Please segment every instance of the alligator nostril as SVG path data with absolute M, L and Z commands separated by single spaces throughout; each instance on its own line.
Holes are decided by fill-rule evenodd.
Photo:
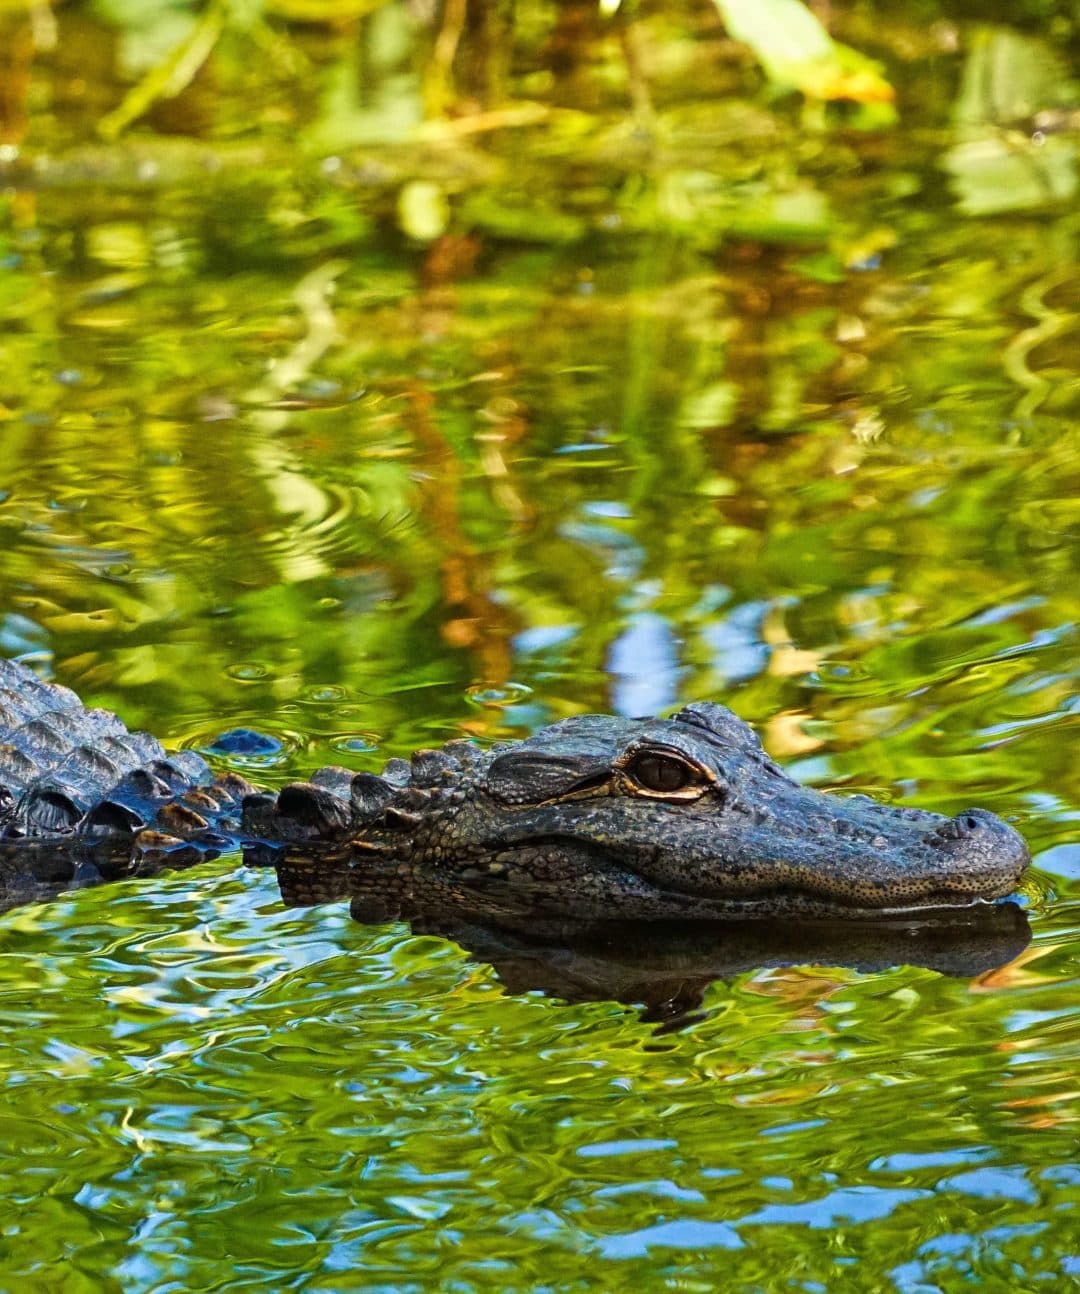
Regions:
M 993 815 L 980 808 L 969 808 L 958 813 L 953 820 L 964 833 L 972 833 L 996 826 L 999 822 Z

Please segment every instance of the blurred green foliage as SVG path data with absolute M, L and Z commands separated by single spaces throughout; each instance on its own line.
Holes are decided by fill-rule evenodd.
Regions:
M 712 989 L 705 1017 L 680 1038 L 657 1038 L 621 1009 L 502 999 L 492 976 L 443 940 L 348 926 L 341 913 L 283 914 L 270 879 L 219 866 L 8 915 L 0 934 L 7 1142 L 3 1268 L 32 1290 L 64 1264 L 72 1288 L 424 1288 L 584 1288 L 583 1260 L 602 1287 L 767 1288 L 780 1271 L 805 1288 L 1065 1288 L 1076 1268 L 1060 1219 L 1075 1205 L 1076 879 L 1080 446 L 1077 6 L 1063 1 L 813 4 L 626 3 L 86 3 L 0 0 L 0 644 L 170 741 L 200 745 L 244 722 L 281 738 L 257 777 L 274 783 L 331 760 L 357 767 L 464 732 L 489 741 L 581 709 L 662 710 L 685 698 L 720 697 L 760 726 L 768 749 L 806 780 L 956 810 L 974 802 L 1017 816 L 1046 869 L 1035 944 L 1022 961 L 969 985 L 920 972 L 764 971 Z
M 866 661 L 886 694 L 948 682 L 950 667 L 918 670 L 901 645 L 1015 599 L 1025 625 L 1033 569 L 1049 625 L 1069 622 L 1074 610 L 1068 553 L 1027 536 L 1037 517 L 1068 515 L 1066 469 L 1043 468 L 1055 502 L 1021 507 L 1008 523 L 1025 537 L 983 550 L 1001 491 L 1018 499 L 1078 402 L 1071 356 L 1076 108 L 1068 12 L 1011 11 L 1036 29 L 963 23 L 936 5 L 900 18 L 861 4 L 833 11 L 831 35 L 795 0 L 754 7 L 671 4 L 364 5 L 332 12 L 234 3 L 144 4 L 60 5 L 50 45 L 41 10 L 10 9 L 9 29 L 24 32 L 24 135 L 5 149 L 2 415 L 11 498 L 0 510 L 12 537 L 3 561 L 13 611 L 128 714 L 192 737 L 235 710 L 276 716 L 322 678 L 374 694 L 357 721 L 398 748 L 459 727 L 521 730 L 564 709 L 622 703 L 610 662 L 658 624 L 664 664 L 648 702 L 745 687 L 739 704 L 754 719 L 812 703 L 860 736 Z M 895 95 L 834 102 L 784 89 L 832 60 L 870 75 L 854 48 Z M 545 701 L 458 712 L 464 692 L 533 686 Z M 990 695 L 1011 706 L 995 672 L 987 688 L 966 683 L 956 725 L 972 725 Z M 725 665 L 726 620 L 742 615 L 754 671 Z M 938 779 L 960 798 L 988 780 L 985 759 Z M 988 659 L 1028 639 L 1006 615 Z M 870 780 L 887 787 L 900 755 L 888 746 Z M 879 626 L 851 636 L 849 598 Z M 796 644 L 786 666 L 755 635 Z M 928 453 L 943 482 L 915 488 Z M 294 770 L 320 736 L 293 739 Z M 1019 797 L 1015 761 L 997 779 Z M 41 545 L 75 557 L 41 566 Z M 887 731 L 916 733 L 887 708 Z M 107 463 L 108 489 L 84 476 Z

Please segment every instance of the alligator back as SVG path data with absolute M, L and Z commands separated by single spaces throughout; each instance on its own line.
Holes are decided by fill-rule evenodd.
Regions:
M 0 840 L 60 844 L 68 839 L 88 843 L 128 842 L 147 827 L 182 835 L 204 828 L 251 789 L 242 779 L 214 781 L 207 763 L 192 751 L 167 753 L 157 740 L 144 732 L 130 732 L 111 711 L 86 708 L 70 689 L 44 682 L 18 662 L 0 659 Z

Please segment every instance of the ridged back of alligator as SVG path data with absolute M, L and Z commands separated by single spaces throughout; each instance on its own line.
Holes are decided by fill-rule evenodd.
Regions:
M 144 732 L 130 732 L 114 714 L 100 709 L 87 709 L 70 689 L 40 681 L 25 665 L 0 659 L 0 838 L 4 843 L 129 838 L 144 827 L 159 822 L 163 808 L 213 780 L 207 763 L 193 752 L 167 753 L 157 740 Z

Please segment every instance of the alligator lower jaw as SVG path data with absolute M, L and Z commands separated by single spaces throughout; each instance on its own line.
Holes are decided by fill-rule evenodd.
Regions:
M 680 920 L 694 919 L 727 921 L 788 919 L 797 918 L 807 921 L 857 923 L 921 923 L 945 924 L 951 921 L 963 921 L 980 912 L 1009 903 L 1017 905 L 1018 899 L 1014 891 L 990 897 L 943 890 L 923 896 L 918 903 L 865 907 L 846 903 L 835 898 L 788 890 L 751 898 L 724 899 L 669 893 L 658 893 L 658 908 L 665 907 Z
M 611 919 L 651 923 L 731 923 L 752 922 L 831 926 L 934 926 L 963 925 L 979 920 L 997 908 L 1021 908 L 1024 903 L 1013 887 L 992 893 L 976 894 L 943 888 L 921 895 L 918 901 L 864 906 L 830 895 L 783 888 L 766 893 L 727 897 L 672 891 L 639 883 L 635 893 L 616 905 L 599 903 L 587 909 L 583 904 L 572 912 L 537 895 L 524 907 L 511 896 L 458 887 L 453 906 L 459 913 L 469 911 L 494 916 L 592 922 Z

